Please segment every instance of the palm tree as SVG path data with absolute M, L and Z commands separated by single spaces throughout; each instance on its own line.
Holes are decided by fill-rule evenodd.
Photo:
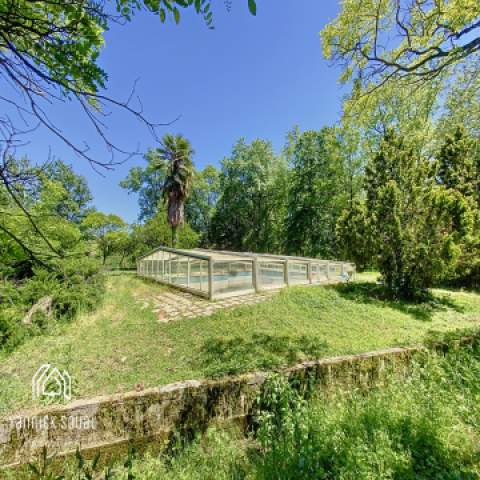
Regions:
M 172 247 L 175 247 L 177 242 L 177 227 L 182 224 L 184 219 L 184 205 L 190 193 L 193 174 L 193 168 L 192 157 L 194 152 L 189 141 L 181 135 L 176 135 L 166 134 L 162 140 L 162 146 L 158 150 L 160 157 L 168 163 L 168 172 L 162 189 L 163 197 L 167 204 L 167 218 L 172 230 Z

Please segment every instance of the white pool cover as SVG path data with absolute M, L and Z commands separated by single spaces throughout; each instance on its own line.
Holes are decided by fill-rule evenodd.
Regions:
M 270 289 L 276 289 L 295 284 L 313 284 L 351 281 L 355 274 L 355 265 L 351 263 L 325 260 L 311 258 L 210 250 L 201 249 L 181 250 L 164 247 L 159 247 L 138 259 L 137 272 L 139 276 L 151 278 L 157 281 L 212 299 L 264 291 Z

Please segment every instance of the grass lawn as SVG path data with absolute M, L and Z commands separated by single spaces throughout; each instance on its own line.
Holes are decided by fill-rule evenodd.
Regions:
M 60 326 L 51 335 L 32 338 L 11 354 L 0 354 L 0 415 L 31 404 L 31 377 L 40 365 L 49 362 L 62 369 L 67 369 L 73 378 L 73 393 L 75 398 L 132 390 L 139 385 L 146 387 L 187 379 L 196 379 L 291 364 L 305 359 L 368 351 L 391 346 L 420 343 L 430 331 L 444 331 L 480 325 L 480 294 L 458 291 L 434 290 L 434 299 L 419 306 L 382 300 L 373 274 L 360 275 L 355 284 L 326 287 L 293 287 L 282 291 L 264 303 L 221 311 L 211 316 L 161 323 L 150 309 L 143 309 L 135 297 L 159 295 L 166 287 L 128 275 L 110 276 L 104 304 L 95 313 L 83 315 L 70 324 Z

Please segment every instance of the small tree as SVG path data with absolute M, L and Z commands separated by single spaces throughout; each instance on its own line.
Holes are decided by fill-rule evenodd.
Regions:
M 105 265 L 107 258 L 117 251 L 118 247 L 124 240 L 124 235 L 123 233 L 127 225 L 119 216 L 112 214 L 107 214 L 100 212 L 92 212 L 87 216 L 83 222 L 83 226 L 88 234 L 95 240 L 99 249 L 102 259 L 102 264 Z
M 189 141 L 181 135 L 175 135 L 168 134 L 163 137 L 162 143 L 162 147 L 158 150 L 160 157 L 168 162 L 168 171 L 162 191 L 167 205 L 167 219 L 171 227 L 172 235 L 172 248 L 177 244 L 177 228 L 184 222 L 184 206 L 187 199 L 190 194 L 193 174 L 193 165 L 192 160 L 193 150 Z
M 392 295 L 399 298 L 412 299 L 429 287 L 449 269 L 453 267 L 460 252 L 459 244 L 472 227 L 472 215 L 468 204 L 460 193 L 436 184 L 434 163 L 424 158 L 402 138 L 388 131 L 377 154 L 367 165 L 365 182 L 366 196 L 366 217 L 371 226 L 371 235 L 373 250 L 386 287 Z

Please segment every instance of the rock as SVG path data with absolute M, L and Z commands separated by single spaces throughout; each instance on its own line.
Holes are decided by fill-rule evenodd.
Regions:
M 35 313 L 40 312 L 44 313 L 49 319 L 52 315 L 52 311 L 53 297 L 51 296 L 45 296 L 38 300 L 30 309 L 23 319 L 21 323 L 25 325 L 31 325 L 33 317 Z

